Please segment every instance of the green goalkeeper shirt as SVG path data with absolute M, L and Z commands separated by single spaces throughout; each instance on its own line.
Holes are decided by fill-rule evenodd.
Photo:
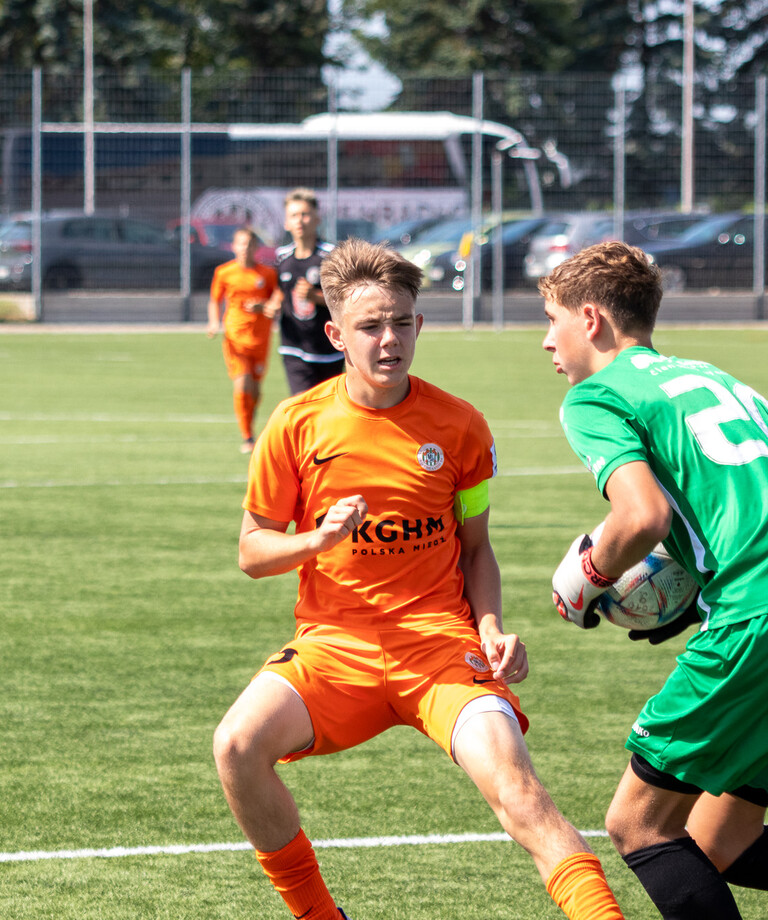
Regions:
M 612 363 L 570 389 L 561 408 L 561 422 L 571 447 L 591 471 L 602 494 L 613 470 L 632 461 L 646 461 L 674 511 L 670 534 L 664 542 L 673 557 L 695 576 L 702 587 L 700 605 L 706 616 L 705 625 L 716 626 L 740 621 L 768 611 L 768 400 L 743 383 L 706 362 L 664 356 L 649 348 L 633 347 L 622 351 Z

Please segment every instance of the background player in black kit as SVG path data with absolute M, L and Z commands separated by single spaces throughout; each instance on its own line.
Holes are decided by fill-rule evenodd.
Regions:
M 281 343 L 277 351 L 282 355 L 289 387 L 292 395 L 302 392 L 329 378 L 340 374 L 344 369 L 344 361 L 330 343 L 325 333 L 325 324 L 331 319 L 320 285 L 320 264 L 334 246 L 318 239 L 319 212 L 315 192 L 306 188 L 295 188 L 285 199 L 285 228 L 293 238 L 291 243 L 276 250 L 276 265 L 283 297 L 280 319 Z

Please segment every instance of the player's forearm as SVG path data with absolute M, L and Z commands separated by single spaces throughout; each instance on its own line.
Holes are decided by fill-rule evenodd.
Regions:
M 482 639 L 503 632 L 500 570 L 490 545 L 469 554 L 463 552 L 460 563 L 464 579 L 464 595 L 468 602 Z
M 321 548 L 318 542 L 317 532 L 287 534 L 275 531 L 261 530 L 242 535 L 239 546 L 239 565 L 244 572 L 254 579 L 280 574 L 291 571 L 316 556 Z
M 599 572 L 606 577 L 617 577 L 646 556 L 660 542 L 668 535 L 672 521 L 672 509 L 647 464 L 637 461 L 623 465 L 611 474 L 606 486 L 606 494 L 611 504 L 602 532 L 592 552 L 592 562 Z
M 207 310 L 208 314 L 208 321 L 209 327 L 218 327 L 220 320 L 220 308 L 218 302 L 209 299 Z

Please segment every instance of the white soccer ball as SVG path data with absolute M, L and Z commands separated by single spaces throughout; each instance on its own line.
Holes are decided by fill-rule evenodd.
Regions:
M 694 578 L 676 562 L 670 556 L 660 542 L 649 555 L 628 570 L 598 599 L 597 610 L 606 620 L 619 627 L 643 631 L 656 629 L 678 618 L 689 606 L 696 596 L 699 588 Z M 597 542 L 602 525 L 592 533 L 593 544 Z

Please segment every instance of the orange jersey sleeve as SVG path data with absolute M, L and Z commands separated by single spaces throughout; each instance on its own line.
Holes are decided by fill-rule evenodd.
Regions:
M 258 263 L 249 267 L 242 266 L 235 259 L 216 268 L 212 281 L 210 297 L 218 303 L 225 302 L 224 333 L 238 348 L 246 350 L 267 350 L 273 322 L 260 312 L 254 312 L 250 305 L 254 303 L 262 304 L 270 298 L 278 286 L 277 274 L 273 268 Z
M 295 523 L 298 532 L 313 529 L 336 499 L 360 493 L 370 508 L 366 520 L 344 541 L 301 566 L 296 616 L 300 622 L 379 627 L 403 625 L 438 625 L 472 617 L 463 596 L 454 505 L 455 494 L 494 476 L 495 454 L 491 433 L 481 414 L 468 403 L 412 376 L 410 394 L 400 405 L 386 410 L 370 410 L 348 400 L 343 375 L 279 405 L 260 436 L 252 457 L 244 509 L 271 519 Z

